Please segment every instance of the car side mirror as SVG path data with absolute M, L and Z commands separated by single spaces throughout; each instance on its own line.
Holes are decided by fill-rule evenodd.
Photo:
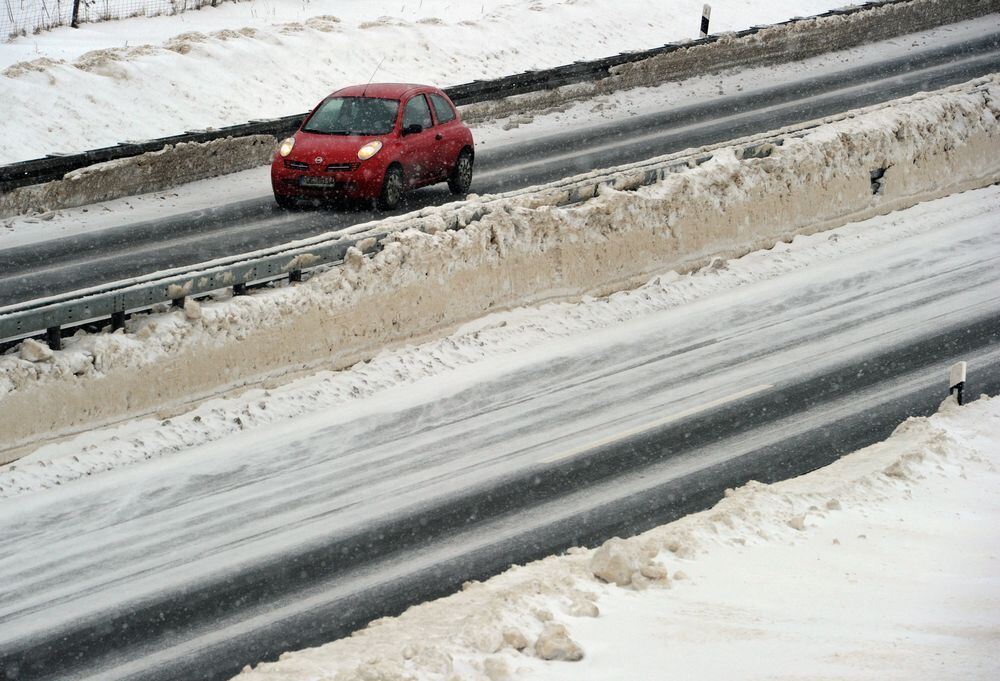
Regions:
M 407 126 L 403 129 L 403 135 L 417 134 L 423 132 L 423 127 L 419 124 L 415 123 Z

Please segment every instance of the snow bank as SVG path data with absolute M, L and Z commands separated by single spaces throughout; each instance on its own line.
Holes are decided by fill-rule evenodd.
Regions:
M 936 416 L 906 420 L 890 438 L 807 475 L 770 485 L 753 482 L 731 491 L 713 508 L 628 539 L 612 539 L 596 550 L 580 549 L 512 569 L 483 583 L 467 583 L 461 593 L 410 608 L 399 617 L 378 620 L 347 638 L 242 670 L 239 681 L 297 681 L 317 678 L 394 681 L 616 678 L 660 678 L 667 669 L 671 678 L 728 679 L 799 678 L 805 668 L 811 677 L 883 679 L 993 678 L 999 669 L 994 645 L 1000 626 L 1000 581 L 995 564 L 1000 508 L 995 492 L 1000 479 L 1000 398 L 984 398 L 960 408 L 948 399 Z M 611 552 L 630 575 L 624 583 L 604 572 Z
M 66 174 L 64 179 L 15 189 L 0 195 L 0 217 L 5 217 L 86 205 L 118 198 L 162 190 L 182 184 L 267 164 L 273 155 L 276 141 L 272 135 L 254 135 L 245 137 L 220 139 L 204 143 L 182 143 L 168 146 L 161 150 L 127 158 L 92 165 Z
M 126 332 L 81 338 L 45 361 L 33 362 L 11 355 L 0 358 L 0 426 L 8 461 L 41 437 L 161 410 L 305 369 L 345 367 L 375 355 L 381 349 L 446 333 L 457 325 L 490 312 L 634 287 L 665 270 L 689 271 L 716 257 L 734 257 L 800 234 L 819 231 L 995 181 L 1000 175 L 1000 79 L 995 78 L 908 99 L 790 137 L 763 157 L 742 158 L 739 148 L 718 149 L 707 162 L 669 175 L 656 184 L 628 191 L 638 180 L 624 171 L 616 189 L 604 188 L 597 197 L 575 206 L 555 207 L 558 195 L 531 195 L 464 206 L 466 227 L 448 231 L 445 210 L 428 210 L 417 228 L 394 233 L 382 240 L 382 250 L 370 258 L 351 251 L 343 264 L 300 284 L 201 306 L 199 319 L 172 314 L 135 318 Z

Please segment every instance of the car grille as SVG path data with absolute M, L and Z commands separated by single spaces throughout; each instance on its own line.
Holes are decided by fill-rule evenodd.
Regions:
M 326 172 L 353 171 L 357 169 L 360 165 L 359 163 L 334 163 L 326 166 Z
M 285 160 L 284 165 L 286 168 L 298 170 L 308 170 L 309 164 L 303 162 L 291 160 Z

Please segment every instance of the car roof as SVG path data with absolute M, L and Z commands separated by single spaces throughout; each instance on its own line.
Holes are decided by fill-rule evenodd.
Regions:
M 363 94 L 369 97 L 380 98 L 399 99 L 414 91 L 427 91 L 438 92 L 438 89 L 431 86 L 415 84 L 397 83 L 373 83 L 366 85 L 356 85 L 343 88 L 334 92 L 331 96 L 348 96 L 357 97 Z

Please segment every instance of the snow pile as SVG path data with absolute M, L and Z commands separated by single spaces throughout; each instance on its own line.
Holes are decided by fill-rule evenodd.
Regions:
M 267 164 L 273 156 L 276 140 L 270 135 L 254 135 L 235 138 L 225 138 L 202 143 L 180 143 L 140 155 L 91 165 L 65 174 L 63 180 L 17 188 L 0 196 L 0 216 L 22 215 L 30 213 L 85 205 L 148 192 L 158 191 L 211 176 L 237 172 Z
M 907 420 L 890 438 L 807 475 L 771 485 L 753 482 L 731 491 L 713 508 L 628 539 L 612 539 L 596 550 L 579 549 L 512 569 L 483 583 L 467 583 L 461 593 L 410 608 L 399 617 L 379 620 L 349 637 L 320 647 L 282 655 L 280 661 L 242 670 L 240 681 L 292 681 L 315 679 L 398 681 L 615 678 L 659 678 L 665 669 L 675 678 L 763 679 L 799 678 L 805 668 L 812 677 L 889 679 L 994 678 L 999 670 L 994 643 L 1000 628 L 1000 578 L 995 567 L 1000 508 L 995 491 L 1000 481 L 1000 399 L 985 397 L 960 409 L 949 398 L 936 416 Z
M 463 206 L 464 229 L 448 230 L 445 210 L 428 210 L 420 219 L 421 229 L 391 233 L 372 258 L 352 249 L 343 264 L 299 286 L 272 289 L 202 308 L 198 320 L 178 315 L 134 318 L 128 332 L 80 339 L 47 362 L 30 362 L 10 355 L 0 359 L 0 431 L 8 433 L 8 450 L 76 425 L 101 423 L 164 408 L 305 368 L 344 367 L 374 356 L 380 349 L 437 335 L 488 312 L 631 288 L 666 270 L 690 271 L 717 257 L 735 257 L 802 233 L 811 233 L 995 181 L 1000 173 L 1000 82 L 986 78 L 978 84 L 907 99 L 785 140 L 764 158 L 743 158 L 738 149 L 716 150 L 709 162 L 667 176 L 657 184 L 631 191 L 604 188 L 598 197 L 574 207 L 553 207 L 554 196 L 526 197 Z M 873 188 L 871 171 L 884 171 L 878 186 Z M 626 172 L 619 187 L 630 183 Z
M 444 0 L 369 0 L 365 2 L 276 0 L 268 3 L 237 3 L 169 17 L 84 25 L 78 31 L 63 27 L 43 36 L 22 38 L 0 47 L 0 85 L 6 114 L 0 122 L 0 163 L 111 145 L 130 139 L 150 139 L 195 128 L 216 127 L 305 112 L 332 89 L 368 80 L 379 64 L 378 80 L 451 85 L 659 45 L 696 37 L 702 4 L 699 0 L 651 4 L 643 0 L 572 0 L 545 3 L 534 0 L 492 0 L 474 3 Z M 838 6 L 837 0 L 777 0 L 764 4 L 735 0 L 714 3 L 713 31 L 727 31 L 819 12 Z

